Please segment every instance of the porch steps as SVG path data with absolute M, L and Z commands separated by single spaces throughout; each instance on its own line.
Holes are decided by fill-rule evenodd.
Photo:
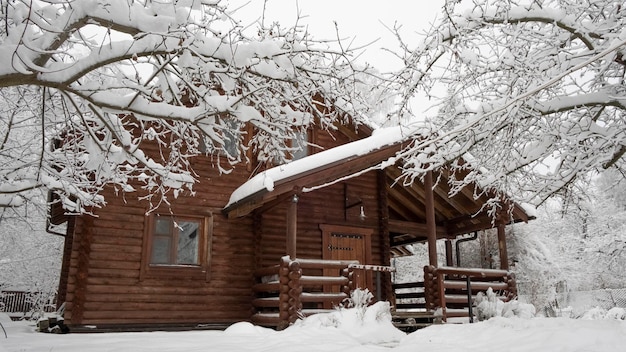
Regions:
M 421 328 L 429 326 L 436 323 L 440 323 L 440 321 L 432 312 L 422 311 L 392 311 L 392 322 L 395 327 L 403 331 L 408 332 L 412 332 Z

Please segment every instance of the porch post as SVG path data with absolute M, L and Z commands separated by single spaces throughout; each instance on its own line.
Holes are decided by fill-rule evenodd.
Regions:
M 434 203 L 433 178 L 432 171 L 428 171 L 425 176 L 424 182 L 425 194 L 425 206 L 427 234 L 429 258 L 429 264 L 437 268 L 437 253 L 436 240 L 437 240 Z
M 297 194 L 294 194 L 291 199 L 291 201 L 288 206 L 287 215 L 287 223 L 286 246 L 287 253 L 293 261 L 296 259 L 296 245 L 297 223 L 297 205 L 299 198 Z
M 509 270 L 508 255 L 505 234 L 505 229 L 506 225 L 499 221 L 497 229 L 497 233 L 499 249 L 500 263 L 500 269 L 505 270 Z

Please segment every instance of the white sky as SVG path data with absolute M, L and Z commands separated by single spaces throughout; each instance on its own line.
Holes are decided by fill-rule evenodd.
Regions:
M 360 46 L 375 41 L 359 60 L 370 64 L 383 72 L 400 68 L 401 62 L 388 53 L 384 52 L 381 48 L 394 49 L 398 47 L 394 36 L 385 26 L 392 28 L 395 23 L 401 24 L 403 38 L 416 39 L 416 33 L 422 33 L 439 17 L 444 0 L 413 1 L 407 0 L 390 0 L 384 1 L 358 0 L 267 0 L 265 20 L 267 24 L 277 20 L 283 27 L 289 27 L 295 24 L 298 12 L 303 16 L 299 23 L 307 26 L 310 33 L 317 39 L 337 39 L 334 22 L 338 23 L 340 38 L 355 38 L 354 46 Z M 245 24 L 261 17 L 265 0 L 224 0 L 232 10 L 246 3 L 245 7 L 238 11 L 235 16 Z M 416 42 L 410 43 L 412 47 L 417 46 Z

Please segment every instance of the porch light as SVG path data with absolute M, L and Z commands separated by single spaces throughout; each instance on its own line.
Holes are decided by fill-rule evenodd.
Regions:
M 364 206 L 362 205 L 360 206 L 360 210 L 359 219 L 362 221 L 364 221 L 366 217 L 364 210 Z

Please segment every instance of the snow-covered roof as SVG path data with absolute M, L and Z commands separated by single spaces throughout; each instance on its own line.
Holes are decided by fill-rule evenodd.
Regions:
M 373 131 L 372 135 L 366 138 L 335 147 L 286 164 L 274 167 L 258 174 L 239 187 L 233 192 L 225 209 L 231 209 L 246 199 L 262 192 L 272 192 L 276 184 L 294 178 L 312 171 L 326 168 L 339 163 L 345 160 L 365 155 L 384 148 L 409 141 L 419 127 L 394 126 L 394 127 L 381 128 Z M 391 156 L 386 162 L 379 163 L 372 168 L 383 168 L 395 162 L 395 157 Z M 306 192 L 325 185 L 319 184 L 312 188 L 304 189 L 301 191 Z M 357 176 L 363 170 L 359 170 L 352 175 Z

